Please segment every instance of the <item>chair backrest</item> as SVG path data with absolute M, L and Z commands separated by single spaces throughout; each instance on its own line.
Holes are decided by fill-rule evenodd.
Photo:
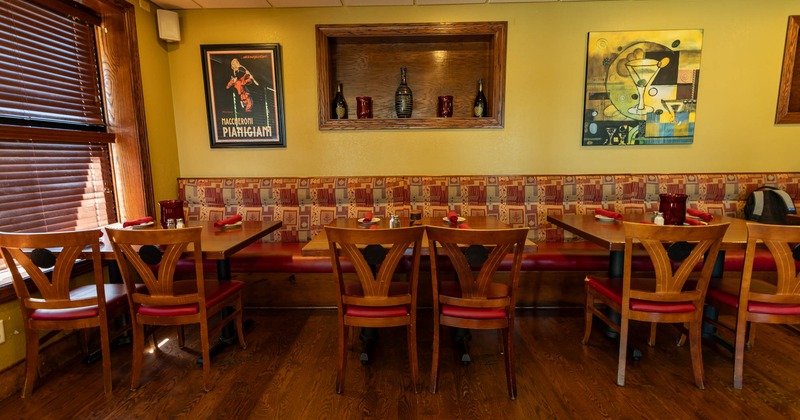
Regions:
M 416 298 L 420 258 L 421 243 L 425 228 L 421 226 L 389 229 L 355 229 L 330 227 L 326 226 L 325 230 L 331 252 L 333 272 L 339 288 L 340 302 L 366 306 L 390 306 L 408 304 L 416 305 Z M 389 296 L 390 286 L 394 274 L 408 251 L 411 252 L 412 261 L 410 285 L 410 293 L 399 296 Z M 341 265 L 341 257 L 345 257 L 351 261 L 361 285 L 363 296 L 346 296 Z
M 698 226 L 663 226 L 651 224 L 623 222 L 626 237 L 625 252 L 623 301 L 627 298 L 626 294 L 630 290 L 629 298 L 665 302 L 682 302 L 693 301 L 698 309 L 702 305 L 720 248 L 722 239 L 729 225 L 728 223 Z M 645 249 L 653 265 L 656 280 L 654 290 L 631 290 L 632 264 L 634 247 L 640 244 Z M 699 263 L 703 266 L 698 278 L 687 284 L 687 282 Z M 675 268 L 675 261 L 679 262 Z
M 434 282 L 433 287 L 436 289 L 439 276 L 439 256 L 447 256 L 455 271 L 460 287 L 460 298 L 469 306 L 498 306 L 513 305 L 518 285 L 525 239 L 530 231 L 526 228 L 504 229 L 462 229 L 432 226 L 428 226 L 427 231 L 431 262 L 431 269 Z M 508 299 L 488 299 L 493 279 L 505 257 L 513 252 L 513 259 Z M 475 275 L 473 267 L 480 267 Z M 474 305 L 469 305 L 467 301 L 473 301 Z M 488 305 L 491 301 L 496 305 Z
M 12 275 L 13 283 L 22 310 L 26 317 L 35 309 L 64 309 L 97 305 L 101 312 L 105 312 L 104 283 L 100 251 L 98 230 L 83 231 L 40 233 L 0 233 L 0 250 Z M 74 299 L 70 298 L 70 282 L 76 261 L 88 258 L 92 259 L 95 284 L 97 285 L 97 295 L 88 298 Z M 31 297 L 22 272 L 18 269 L 17 264 L 25 271 L 41 294 L 41 299 Z M 52 268 L 51 275 L 45 274 Z
M 800 259 L 800 226 L 747 223 L 748 237 L 742 281 L 743 292 L 741 297 L 745 303 L 749 301 L 755 301 L 778 304 L 800 304 L 800 276 L 797 269 L 797 263 Z M 752 276 L 756 250 L 761 244 L 767 248 L 775 261 L 777 276 L 775 294 L 749 292 Z
M 205 310 L 205 297 L 201 243 L 202 226 L 178 229 L 145 229 L 139 230 L 107 229 L 119 268 L 134 310 L 141 304 L 157 306 L 179 305 L 193 303 L 199 303 L 201 310 Z M 187 252 L 195 261 L 196 293 L 175 295 L 173 287 L 175 283 L 174 276 L 178 262 Z M 137 278 L 131 271 L 131 266 L 146 287 L 146 292 L 138 291 L 136 286 Z M 157 272 L 152 268 L 157 266 Z

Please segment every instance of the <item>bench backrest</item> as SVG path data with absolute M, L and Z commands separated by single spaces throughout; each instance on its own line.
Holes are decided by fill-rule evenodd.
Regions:
M 687 205 L 714 214 L 743 217 L 743 208 L 747 195 L 759 186 L 770 185 L 786 190 L 796 202 L 800 202 L 800 172 L 779 173 L 610 174 L 590 175 L 489 175 L 443 176 L 297 177 L 223 178 L 178 178 L 178 197 L 186 201 L 188 220 L 218 220 L 240 213 L 245 220 L 281 220 L 284 226 L 264 241 L 307 242 L 335 217 L 360 217 L 369 210 L 379 217 L 389 214 L 408 214 L 411 209 L 422 211 L 424 217 L 444 217 L 450 209 L 466 217 L 478 215 L 493 215 L 515 227 L 528 227 L 531 231 L 529 237 L 535 241 L 558 241 L 574 239 L 571 235 L 549 224 L 546 219 L 547 215 L 572 214 L 590 214 L 599 207 L 625 214 L 641 214 L 658 210 L 659 193 L 684 193 L 688 195 Z

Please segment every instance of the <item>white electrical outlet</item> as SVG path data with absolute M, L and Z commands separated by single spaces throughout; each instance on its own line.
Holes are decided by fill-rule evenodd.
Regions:
M 3 320 L 0 320 L 0 344 L 4 343 L 5 341 L 4 322 Z

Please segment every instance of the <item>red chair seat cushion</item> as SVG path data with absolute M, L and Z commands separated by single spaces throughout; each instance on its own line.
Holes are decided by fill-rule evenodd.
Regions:
M 235 280 L 222 281 L 210 280 L 205 282 L 206 305 L 207 309 L 219 303 L 238 291 L 244 286 L 244 282 Z M 192 304 L 155 306 L 141 305 L 138 309 L 138 314 L 149 316 L 171 316 L 192 315 L 198 313 L 199 309 L 198 304 L 190 303 Z M 173 287 L 174 293 L 178 295 L 196 293 L 196 281 L 192 280 L 187 280 L 183 281 L 176 281 Z
M 372 307 L 352 305 L 348 305 L 345 311 L 346 316 L 358 317 L 379 318 L 384 318 L 404 316 L 408 316 L 408 308 L 404 305 L 381 307 Z
M 381 318 L 404 316 L 408 315 L 408 310 L 406 306 L 402 305 L 383 307 L 373 307 L 353 305 L 347 305 L 345 312 L 346 315 L 356 317 Z M 409 283 L 405 282 L 390 282 L 388 296 L 392 296 L 405 295 L 409 293 Z M 363 296 L 363 289 L 360 281 L 347 281 L 343 284 L 345 289 L 344 294 L 350 296 Z
M 665 313 L 683 313 L 696 311 L 693 302 L 659 302 L 634 299 L 630 299 L 630 309 L 642 312 Z M 622 305 L 622 278 L 614 278 L 611 279 L 590 275 L 586 277 L 586 283 L 601 294 L 610 299 L 619 305 Z
M 40 320 L 67 320 L 97 317 L 99 313 L 98 308 L 96 305 L 82 307 L 65 309 L 35 309 L 31 315 L 31 319 Z M 126 304 L 127 300 L 126 291 L 124 284 L 113 283 L 115 284 L 105 284 L 104 291 L 106 302 L 107 312 L 111 312 L 120 306 Z M 78 300 L 92 298 L 96 297 L 97 293 L 95 284 L 91 284 L 78 287 L 70 291 L 70 296 L 71 300 Z
M 441 309 L 442 315 L 460 318 L 475 319 L 502 319 L 508 317 L 504 308 L 479 308 L 465 307 L 443 304 Z
M 752 301 L 748 301 L 748 312 L 754 313 L 776 315 L 800 315 L 800 305 L 794 304 L 778 304 Z M 724 290 L 715 288 L 708 291 L 708 298 L 713 299 L 727 305 L 738 309 L 739 305 L 739 295 L 731 293 Z

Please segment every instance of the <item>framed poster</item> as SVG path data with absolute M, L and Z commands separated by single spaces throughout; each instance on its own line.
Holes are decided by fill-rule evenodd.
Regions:
M 241 45 L 201 45 L 201 50 L 209 127 L 211 148 L 240 147 L 285 147 L 285 133 L 280 50 L 279 44 L 243 44 Z
M 703 30 L 667 30 L 657 31 L 590 32 L 588 36 L 584 114 L 582 144 L 588 146 L 689 144 L 693 142 L 695 123 Z

